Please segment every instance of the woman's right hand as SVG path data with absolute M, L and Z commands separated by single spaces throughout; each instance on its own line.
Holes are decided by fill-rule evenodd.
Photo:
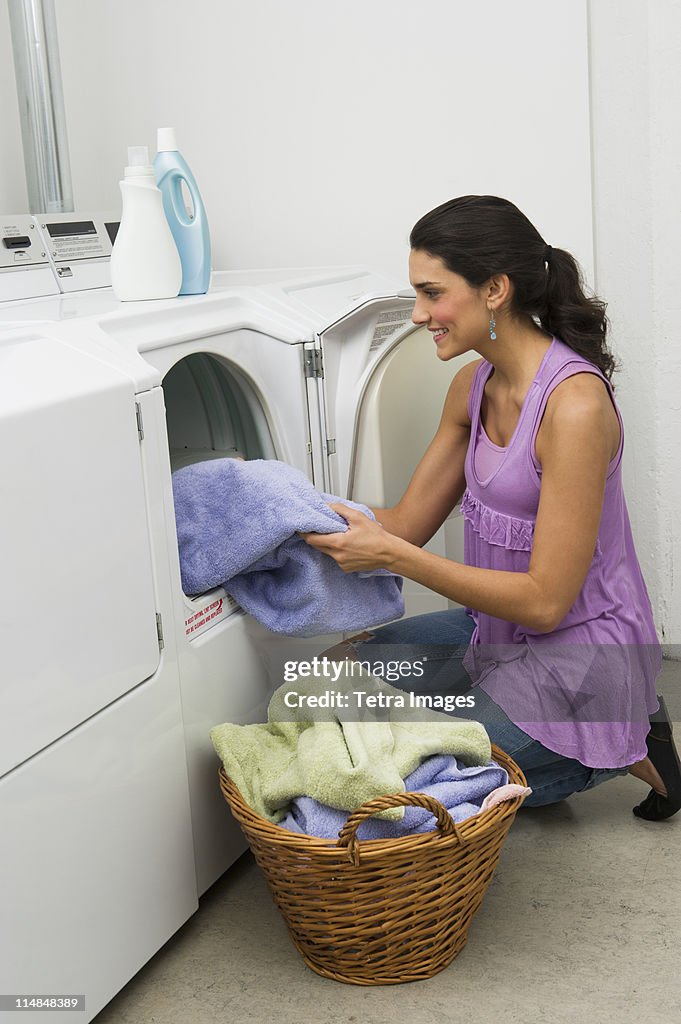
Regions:
M 329 534 L 307 533 L 300 534 L 309 545 L 333 558 L 344 572 L 368 572 L 382 568 L 389 568 L 396 553 L 398 545 L 402 542 L 384 529 L 380 522 L 373 520 L 357 509 L 353 509 L 342 503 L 333 503 L 329 507 L 348 522 L 348 531 Z

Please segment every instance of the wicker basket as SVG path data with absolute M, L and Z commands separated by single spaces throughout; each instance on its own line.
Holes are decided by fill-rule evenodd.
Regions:
M 221 790 L 245 835 L 287 925 L 293 941 L 308 966 L 317 973 L 337 981 L 361 985 L 396 984 L 430 978 L 448 965 L 466 944 L 468 930 L 496 868 L 502 845 L 523 798 L 505 802 L 456 825 L 442 804 L 425 794 L 403 793 L 368 801 L 350 815 L 336 842 L 290 832 L 258 815 L 248 805 L 222 768 L 219 773 Z M 394 839 L 358 841 L 356 831 L 362 820 L 385 808 L 411 804 L 426 807 L 437 817 L 438 830 Z M 491 756 L 508 771 L 509 781 L 525 786 L 525 778 L 516 764 L 495 745 Z

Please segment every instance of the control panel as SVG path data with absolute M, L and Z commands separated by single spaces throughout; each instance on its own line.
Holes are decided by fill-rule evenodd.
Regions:
M 49 265 L 50 260 L 42 238 L 31 216 L 25 215 L 8 215 L 0 216 L 0 269 L 12 269 L 25 266 Z
M 34 219 L 45 248 L 54 267 L 60 290 L 65 292 L 110 286 L 110 257 L 120 220 L 113 214 L 95 214 L 87 215 L 72 213 L 36 215 Z
M 59 294 L 60 288 L 47 248 L 33 218 L 29 214 L 0 215 L 0 302 Z
M 110 261 L 112 248 L 119 225 L 119 215 L 103 213 L 94 214 L 64 213 L 58 214 L 32 215 L 28 214 L 0 215 L 0 302 L 111 286 Z

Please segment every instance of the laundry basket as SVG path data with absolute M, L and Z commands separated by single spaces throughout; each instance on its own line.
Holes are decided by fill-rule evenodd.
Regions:
M 430 978 L 448 965 L 466 944 L 468 929 L 494 873 L 503 842 L 523 798 L 504 802 L 457 825 L 440 802 L 422 793 L 401 793 L 368 801 L 350 815 L 336 842 L 293 833 L 260 817 L 246 804 L 237 788 L 221 767 L 219 775 L 221 789 L 252 850 L 285 921 L 293 941 L 308 966 L 317 973 L 337 981 L 361 985 L 396 984 Z M 401 805 L 417 805 L 429 809 L 437 818 L 436 831 L 391 839 L 359 841 L 355 833 L 362 820 L 379 811 Z M 502 751 L 493 745 L 492 758 L 507 770 L 510 782 L 526 786 L 521 769 Z

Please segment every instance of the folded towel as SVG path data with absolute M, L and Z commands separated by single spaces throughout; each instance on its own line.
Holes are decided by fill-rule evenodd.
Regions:
M 384 570 L 368 573 L 345 573 L 331 558 L 306 544 L 297 532 L 335 533 L 347 530 L 347 522 L 329 508 L 327 502 L 342 500 L 319 492 L 301 471 L 276 460 L 239 461 L 232 458 L 191 464 L 172 474 L 183 592 L 194 595 L 222 584 L 242 607 L 272 631 L 288 635 L 305 636 L 368 628 L 403 616 L 402 578 Z M 346 500 L 346 504 L 375 518 L 366 507 Z
M 507 787 L 508 775 L 505 769 L 492 762 L 486 765 L 467 767 L 459 764 L 454 756 L 436 755 L 425 759 L 404 781 L 406 791 L 422 793 L 436 798 L 449 812 L 454 821 L 458 823 L 478 813 L 485 799 L 500 787 Z M 291 810 L 279 824 L 289 830 L 323 838 L 335 839 L 346 821 L 349 812 L 331 808 L 309 797 L 300 797 L 293 800 Z M 372 817 L 365 820 L 357 829 L 359 839 L 397 838 L 408 834 L 430 832 L 436 828 L 435 817 L 425 808 L 406 806 L 403 818 L 397 821 L 387 821 Z
M 354 691 L 380 696 L 384 707 L 373 711 L 363 706 L 361 716 L 355 711 L 330 707 L 316 721 L 306 705 L 307 697 L 320 695 L 320 680 L 308 678 L 285 684 L 274 693 L 268 709 L 268 723 L 248 725 L 223 724 L 211 729 L 211 739 L 227 773 L 239 789 L 244 799 L 257 813 L 275 823 L 284 818 L 294 797 L 309 796 L 331 807 L 350 810 L 377 796 L 405 791 L 404 779 L 427 757 L 441 753 L 453 755 L 467 765 L 487 764 L 491 758 L 491 745 L 483 725 L 441 713 L 419 709 L 404 710 L 407 694 L 374 677 L 356 674 L 334 681 L 334 692 L 351 696 Z M 381 812 L 384 818 L 399 819 L 405 814 L 402 807 Z M 286 695 L 295 692 L 300 706 L 292 709 L 285 704 Z

